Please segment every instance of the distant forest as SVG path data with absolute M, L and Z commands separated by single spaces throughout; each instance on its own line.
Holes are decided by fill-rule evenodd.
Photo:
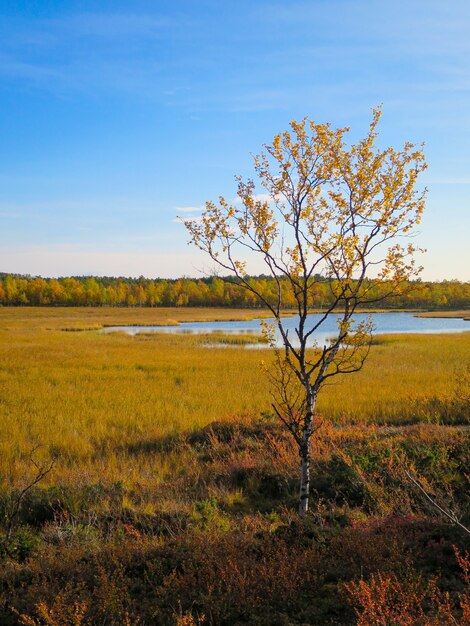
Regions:
M 260 305 L 254 295 L 239 286 L 235 279 L 215 277 L 200 279 L 183 278 L 174 280 L 164 279 L 95 277 L 91 276 L 58 278 L 46 278 L 0 273 L 0 306 L 128 306 L 135 307 L 186 306 L 255 308 Z M 380 307 L 414 309 L 458 309 L 470 307 L 470 282 L 450 281 L 437 282 L 414 282 L 407 285 L 403 293 L 381 304 Z M 335 282 L 316 275 L 311 284 L 312 307 L 325 309 L 333 299 Z M 249 279 L 268 301 L 274 301 L 276 288 L 275 279 L 267 276 L 254 276 Z M 390 288 L 386 282 L 375 281 L 371 284 L 371 299 L 378 298 Z M 283 281 L 283 306 L 287 308 L 294 307 L 294 300 L 287 283 Z

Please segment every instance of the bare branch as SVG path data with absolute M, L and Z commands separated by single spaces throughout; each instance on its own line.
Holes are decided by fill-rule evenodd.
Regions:
M 444 516 L 448 519 L 455 525 L 465 532 L 470 535 L 470 529 L 463 525 L 457 517 L 453 511 L 447 510 L 440 506 L 430 495 L 416 478 L 412 476 L 410 472 L 405 468 L 405 473 L 407 477 L 413 485 L 417 488 L 430 504 Z

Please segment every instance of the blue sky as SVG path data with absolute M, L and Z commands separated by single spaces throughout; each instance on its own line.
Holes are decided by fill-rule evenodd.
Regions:
M 425 143 L 429 168 L 421 180 L 429 189 L 427 208 L 417 241 L 429 251 L 422 257 L 423 279 L 470 279 L 470 3 L 466 1 L 312 0 L 308 2 L 221 0 L 129 2 L 2 1 L 0 7 L 0 271 L 58 276 L 84 274 L 176 277 L 211 270 L 206 259 L 187 246 L 185 229 L 174 219 L 184 208 L 200 206 L 219 195 L 235 196 L 234 174 L 251 174 L 251 155 L 295 118 L 307 117 L 350 127 L 353 140 L 366 131 L 371 107 L 383 102 L 380 143 L 398 147 L 405 139 Z

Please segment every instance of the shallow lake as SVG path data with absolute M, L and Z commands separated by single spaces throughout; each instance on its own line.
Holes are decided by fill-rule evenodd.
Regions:
M 415 313 L 405 312 L 391 312 L 389 313 L 375 313 L 371 314 L 374 326 L 374 334 L 416 333 L 421 334 L 452 333 L 470 331 L 470 322 L 457 318 L 430 318 L 416 317 Z M 209 322 L 194 322 L 182 323 L 176 326 L 116 326 L 104 328 L 101 332 L 106 333 L 120 331 L 132 335 L 142 332 L 149 332 L 183 334 L 205 334 L 217 332 L 227 334 L 261 334 L 261 319 L 252 320 Z M 337 314 L 331 314 L 326 319 L 319 330 L 312 335 L 312 346 L 316 341 L 320 346 L 337 333 Z M 284 318 L 285 327 L 289 329 L 289 336 L 294 339 L 298 316 Z M 312 314 L 308 316 L 309 325 L 315 324 L 321 318 L 321 314 Z M 356 314 L 353 319 L 358 323 L 368 319 L 369 314 Z M 266 317 L 265 321 L 272 321 L 272 318 Z M 260 347 L 264 344 L 256 344 L 256 347 Z

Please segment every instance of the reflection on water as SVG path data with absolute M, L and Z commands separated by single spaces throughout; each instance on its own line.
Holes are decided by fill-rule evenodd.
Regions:
M 457 318 L 428 318 L 416 317 L 414 313 L 405 312 L 393 313 L 374 313 L 370 315 L 374 325 L 374 334 L 416 333 L 421 334 L 451 333 L 462 332 L 470 330 L 470 322 Z M 261 335 L 261 320 L 243 320 L 241 321 L 197 322 L 182 323 L 176 326 L 116 326 L 104 328 L 101 332 L 106 333 L 120 331 L 132 335 L 142 332 L 150 332 L 180 334 L 205 334 L 217 332 L 227 334 L 250 334 Z M 323 345 L 328 339 L 336 334 L 338 315 L 330 314 L 324 321 L 319 330 L 312 335 L 311 345 Z M 289 333 L 289 337 L 295 346 L 297 320 L 297 316 L 283 318 L 283 323 Z M 321 314 L 310 314 L 308 318 L 309 328 L 321 319 Z M 356 324 L 365 321 L 369 318 L 369 314 L 358 314 L 353 317 Z M 247 344 L 247 347 L 265 348 L 265 344 Z M 282 344 L 279 334 L 277 338 L 279 345 Z M 273 318 L 263 318 L 268 322 Z M 211 344 L 212 348 L 216 344 Z

